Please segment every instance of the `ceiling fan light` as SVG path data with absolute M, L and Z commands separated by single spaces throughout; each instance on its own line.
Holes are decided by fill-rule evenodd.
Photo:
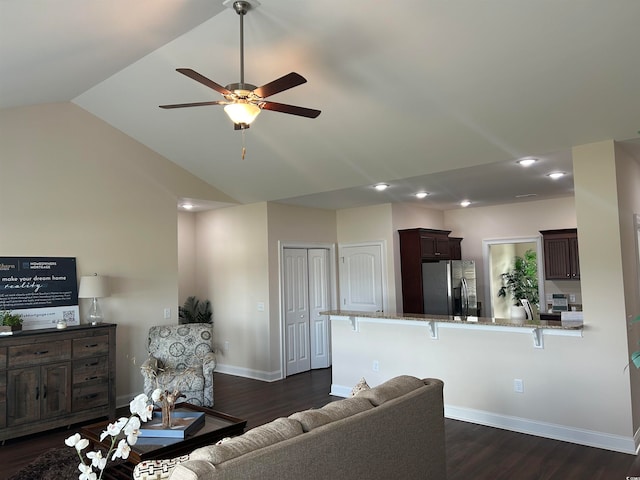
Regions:
M 252 123 L 261 111 L 260 106 L 250 103 L 234 103 L 225 106 L 224 110 L 234 124 L 243 124 L 248 125 Z

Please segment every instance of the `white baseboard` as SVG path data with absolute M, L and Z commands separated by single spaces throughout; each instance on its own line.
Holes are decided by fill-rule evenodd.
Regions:
M 349 397 L 353 388 L 354 387 L 347 387 L 339 385 L 333 384 L 331 386 L 330 395 L 335 396 L 343 397 L 345 398 Z
M 215 372 L 259 380 L 270 382 L 280 380 L 283 378 L 280 370 L 272 372 L 269 372 L 228 365 L 218 363 L 216 365 Z M 214 391 L 215 389 L 215 376 L 214 378 Z
M 445 405 L 445 417 L 452 419 L 464 421 L 547 438 L 593 447 L 631 454 L 636 454 L 636 448 L 634 438 L 554 424 L 536 421 L 524 418 L 508 416 L 484 411 L 450 406 Z
M 536 436 L 614 451 L 635 455 L 638 451 L 638 447 L 640 439 L 640 429 L 633 438 L 560 425 L 541 422 L 524 418 L 509 416 L 478 410 L 445 405 L 445 417 L 450 419 L 459 420 Z M 331 384 L 331 395 L 343 397 L 349 397 L 352 387 Z

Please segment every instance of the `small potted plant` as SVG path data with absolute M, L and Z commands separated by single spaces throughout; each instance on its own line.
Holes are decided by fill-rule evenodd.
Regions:
M 7 334 L 7 333 L 22 330 L 22 319 L 20 315 L 11 313 L 11 311 L 0 311 L 0 333 Z

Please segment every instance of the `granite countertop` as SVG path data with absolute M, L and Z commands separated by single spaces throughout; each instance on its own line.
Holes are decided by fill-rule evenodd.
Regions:
M 508 318 L 472 317 L 473 316 L 466 317 L 425 314 L 411 314 L 357 311 L 335 310 L 321 312 L 322 315 L 356 317 L 363 318 L 397 320 L 423 322 L 435 322 L 470 325 L 498 326 L 528 328 L 560 329 L 565 330 L 583 330 L 583 324 L 564 324 L 560 321 L 550 320 L 515 320 Z

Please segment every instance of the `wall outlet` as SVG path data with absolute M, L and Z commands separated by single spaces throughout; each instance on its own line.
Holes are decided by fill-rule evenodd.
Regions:
M 374 372 L 378 372 L 379 370 L 379 362 L 378 360 L 374 360 L 372 364 L 372 369 Z
M 257 311 L 262 312 L 266 311 L 265 310 L 265 303 L 263 302 L 257 302 Z
M 169 308 L 164 308 L 164 319 L 171 319 L 171 309 Z
M 570 294 L 569 296 L 569 300 L 571 303 L 575 303 L 576 302 L 576 298 L 575 294 Z
M 522 379 L 514 379 L 513 384 L 514 392 L 518 393 L 522 393 L 524 392 L 524 388 L 523 381 Z
M 224 344 L 224 354 L 228 354 L 229 353 L 230 345 L 229 341 L 225 341 Z

